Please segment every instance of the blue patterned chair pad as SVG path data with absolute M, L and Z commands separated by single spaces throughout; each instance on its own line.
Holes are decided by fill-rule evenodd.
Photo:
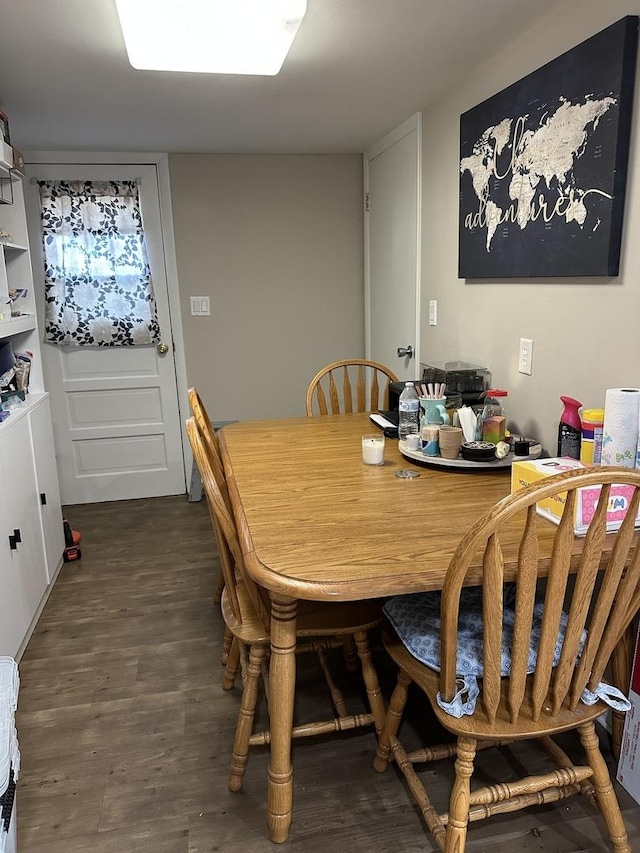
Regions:
M 482 587 L 463 587 L 460 596 L 456 671 L 459 688 L 453 700 L 447 704 L 438 693 L 438 705 L 454 717 L 473 714 L 479 692 L 477 680 L 483 673 L 483 646 Z M 441 649 L 441 592 L 425 592 L 394 597 L 385 604 L 383 610 L 406 648 L 416 659 L 434 671 L 440 671 Z M 511 668 L 511 649 L 515 620 L 515 585 L 509 584 L 504 586 L 503 629 L 501 652 L 501 676 L 509 675 Z M 625 696 L 614 687 L 601 683 L 594 693 L 586 689 L 581 698 L 587 704 L 593 704 L 600 699 L 619 710 L 628 710 L 630 705 Z M 544 601 L 538 597 L 535 602 L 527 669 L 528 674 L 535 672 L 538 644 L 541 632 Z M 563 610 L 552 665 L 557 666 L 560 660 L 568 618 Z M 584 631 L 580 651 L 587 638 Z

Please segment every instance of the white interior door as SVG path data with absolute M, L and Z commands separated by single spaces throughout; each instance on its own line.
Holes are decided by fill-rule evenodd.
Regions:
M 367 204 L 365 214 L 365 321 L 367 357 L 386 364 L 402 379 L 414 379 L 420 376 L 420 210 L 421 187 L 420 164 L 421 136 L 421 115 L 417 114 L 364 153 L 364 179 Z M 398 356 L 397 349 L 412 347 L 413 356 Z
M 152 165 L 37 165 L 29 167 L 29 177 L 47 180 L 138 180 L 143 221 L 162 338 L 169 350 L 162 354 L 154 345 L 113 348 L 63 347 L 42 343 L 42 355 L 46 385 L 50 392 L 61 496 L 63 504 L 86 503 L 184 493 L 186 488 L 176 377 L 156 167 Z M 39 201 L 37 185 L 30 183 L 27 200 L 35 286 L 42 329 L 44 273 L 39 222 Z

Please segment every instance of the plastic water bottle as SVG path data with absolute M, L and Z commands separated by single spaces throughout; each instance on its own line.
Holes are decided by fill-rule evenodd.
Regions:
M 399 398 L 399 416 L 398 433 L 399 439 L 404 440 L 408 434 L 414 433 L 419 435 L 419 398 L 413 382 L 405 382 L 405 386 Z

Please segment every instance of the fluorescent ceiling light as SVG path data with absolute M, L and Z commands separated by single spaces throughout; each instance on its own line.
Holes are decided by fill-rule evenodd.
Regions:
M 306 11 L 307 0 L 115 0 L 130 63 L 135 69 L 230 74 L 277 75 L 280 70 Z

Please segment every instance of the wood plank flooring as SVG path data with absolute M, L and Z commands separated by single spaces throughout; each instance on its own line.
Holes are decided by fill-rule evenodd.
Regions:
M 82 560 L 64 567 L 21 662 L 21 690 L 17 720 L 22 758 L 17 804 L 20 853 L 256 853 L 289 848 L 307 853 L 348 850 L 352 853 L 416 853 L 435 849 L 394 768 L 377 775 L 371 765 L 375 743 L 372 731 L 297 742 L 294 748 L 295 783 L 294 820 L 289 842 L 281 848 L 267 841 L 265 823 L 265 779 L 268 755 L 264 748 L 251 754 L 243 792 L 230 794 L 225 783 L 240 691 L 222 692 L 220 658 L 222 623 L 212 599 L 218 564 L 205 506 L 179 497 L 68 507 L 65 511 L 73 527 L 82 532 Z M 496 818 L 471 826 L 467 849 L 472 853 L 564 853 L 606 851 L 607 847 L 599 815 L 579 797 L 565 803 Z M 517 772 L 525 758 L 528 768 L 545 768 L 543 752 L 525 743 L 513 750 L 486 751 L 479 756 L 478 773 L 486 781 Z M 423 734 L 433 743 L 440 737 L 432 717 L 415 697 L 404 730 L 417 746 Z M 316 670 L 300 669 L 299 719 L 325 699 Z M 640 850 L 640 807 L 619 791 L 633 850 Z M 451 768 L 441 762 L 422 771 L 444 806 Z M 373 650 L 387 696 L 394 675 L 380 646 Z M 354 708 L 364 707 L 359 683 L 342 671 L 343 684 Z

